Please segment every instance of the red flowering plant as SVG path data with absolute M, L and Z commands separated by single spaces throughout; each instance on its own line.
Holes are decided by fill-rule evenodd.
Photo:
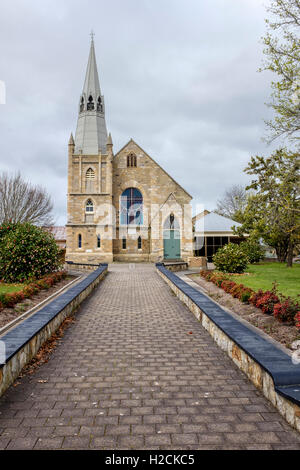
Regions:
M 297 321 L 296 317 L 299 312 L 300 305 L 294 300 L 289 297 L 287 297 L 287 298 L 279 303 L 275 304 L 274 307 L 274 315 L 279 321 L 293 323 Z M 300 321 L 300 316 L 299 319 Z
M 280 302 L 280 300 L 273 289 L 271 291 L 267 291 L 260 297 L 258 299 L 255 306 L 258 308 L 260 308 L 263 312 L 267 314 L 272 315 L 274 310 L 274 305 Z
M 294 319 L 296 323 L 295 323 L 297 328 L 300 329 L 300 311 L 295 315 Z
M 12 308 L 16 304 L 23 301 L 25 298 L 29 298 L 38 292 L 43 289 L 47 289 L 66 277 L 67 273 L 64 271 L 60 271 L 55 273 L 50 274 L 37 281 L 28 284 L 24 286 L 22 290 L 16 292 L 8 293 L 0 293 L 0 311 L 6 307 Z

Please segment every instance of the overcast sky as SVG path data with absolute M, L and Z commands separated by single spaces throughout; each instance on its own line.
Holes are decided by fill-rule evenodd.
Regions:
M 250 178 L 242 172 L 252 154 L 270 154 L 272 149 L 260 140 L 265 134 L 264 118 L 270 118 L 270 111 L 265 104 L 269 99 L 271 75 L 267 72 L 257 73 L 263 58 L 261 37 L 265 32 L 266 0 L 0 0 L 0 79 L 6 83 L 6 105 L 0 105 L 0 154 L 1 170 L 13 172 L 19 169 L 24 178 L 46 187 L 53 199 L 56 224 L 64 224 L 66 219 L 67 165 L 67 145 L 70 134 L 76 130 L 78 102 L 83 85 L 90 44 L 90 30 L 94 29 L 96 54 L 101 88 L 105 98 L 107 126 L 112 135 L 115 154 L 131 137 L 199 202 L 210 210 L 214 209 L 218 198 L 233 184 L 245 184 Z

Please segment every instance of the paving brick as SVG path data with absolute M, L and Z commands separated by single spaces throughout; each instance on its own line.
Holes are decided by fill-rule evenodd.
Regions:
M 12 440 L 11 440 L 6 449 L 9 450 L 18 450 L 33 449 L 37 441 L 36 437 L 28 437 L 23 438 L 16 438 Z
M 113 264 L 107 277 L 81 307 L 76 316 L 76 321 L 66 333 L 48 362 L 42 366 L 32 376 L 20 378 L 18 387 L 10 387 L 0 401 L 0 448 L 27 449 L 194 449 L 300 449 L 299 436 L 217 345 L 185 306 L 173 295 L 164 281 L 156 273 L 152 264 L 136 264 L 134 269 L 128 269 L 128 264 Z M 48 383 L 37 383 L 38 379 L 47 379 Z M 186 334 L 193 330 L 193 335 Z

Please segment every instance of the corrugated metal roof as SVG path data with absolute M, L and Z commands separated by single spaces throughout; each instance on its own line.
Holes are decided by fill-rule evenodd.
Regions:
M 213 212 L 210 212 L 197 220 L 195 224 L 195 232 L 201 233 L 204 232 L 232 232 L 232 225 L 237 227 L 242 225 L 241 224 L 230 219 L 226 217 L 220 215 Z

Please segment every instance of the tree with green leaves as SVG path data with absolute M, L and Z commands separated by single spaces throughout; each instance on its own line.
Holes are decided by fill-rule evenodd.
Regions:
M 269 136 L 267 140 L 270 142 L 279 137 L 286 137 L 292 140 L 299 139 L 300 127 L 300 15 L 300 0 L 272 0 L 270 6 L 266 9 L 270 14 L 270 19 L 266 19 L 267 29 L 266 36 L 263 38 L 265 59 L 262 70 L 268 70 L 276 74 L 276 79 L 271 83 L 272 89 L 272 101 L 268 104 L 275 112 L 274 119 L 265 122 L 270 132 Z
M 242 227 L 236 229 L 237 233 L 250 233 L 253 238 L 263 238 L 264 242 L 272 247 L 274 247 L 279 261 L 287 261 L 287 265 L 291 268 L 295 249 L 300 243 L 300 162 L 298 153 L 288 152 L 286 149 L 282 148 L 275 151 L 271 156 L 267 158 L 260 156 L 252 157 L 250 162 L 246 168 L 245 172 L 256 177 L 246 189 L 256 191 L 248 198 L 248 203 L 243 215 Z

